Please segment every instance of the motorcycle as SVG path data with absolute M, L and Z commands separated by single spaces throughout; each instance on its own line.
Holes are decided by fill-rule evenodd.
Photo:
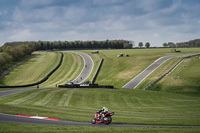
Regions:
M 92 124 L 100 123 L 98 124 L 103 123 L 107 125 L 111 123 L 112 119 L 112 117 L 110 116 L 114 115 L 114 112 L 110 112 L 106 113 L 104 118 L 101 117 L 103 117 L 102 114 L 101 114 L 98 112 L 96 112 L 94 117 L 91 121 Z

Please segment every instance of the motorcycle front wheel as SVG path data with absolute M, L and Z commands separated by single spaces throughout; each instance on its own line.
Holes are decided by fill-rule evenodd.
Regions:
M 112 119 L 111 116 L 106 116 L 108 117 L 104 117 L 107 119 L 104 119 L 104 123 L 107 125 L 111 123 Z
M 95 124 L 96 122 L 96 118 L 93 118 L 91 121 L 92 124 Z

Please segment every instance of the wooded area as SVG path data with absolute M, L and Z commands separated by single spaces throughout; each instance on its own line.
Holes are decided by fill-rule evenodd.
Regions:
M 131 41 L 123 40 L 107 40 L 103 41 L 39 41 L 19 42 L 8 42 L 4 44 L 9 46 L 22 44 L 26 43 L 31 44 L 34 46 L 35 50 L 62 50 L 79 49 L 129 49 L 133 46 Z
M 34 50 L 34 46 L 30 44 L 26 43 L 25 44 L 15 45 L 9 46 L 11 45 L 3 45 L 5 46 L 1 47 L 1 50 L 4 52 L 1 52 L 0 57 L 0 67 L 1 69 L 8 64 L 12 62 L 18 61 L 20 59 L 27 55 L 30 55 Z

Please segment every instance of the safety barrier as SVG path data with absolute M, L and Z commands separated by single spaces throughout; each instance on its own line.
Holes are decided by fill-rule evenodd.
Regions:
M 114 87 L 115 86 L 105 85 L 91 84 L 70 84 L 72 85 L 68 84 L 64 84 L 66 85 L 56 85 L 57 88 L 106 88 L 113 89 Z
M 152 83 L 145 88 L 144 90 L 147 90 L 157 83 L 159 81 L 166 76 L 176 68 L 184 59 L 189 58 L 196 56 L 200 56 L 200 54 L 194 54 L 196 55 L 192 55 L 190 56 L 184 57 L 174 66 L 166 73 Z
M 102 58 L 99 64 L 99 66 L 92 80 L 92 84 L 94 84 L 98 75 L 104 60 L 103 58 Z
M 9 86 L 0 86 L 0 88 L 15 88 L 24 87 L 28 87 L 38 85 L 46 81 L 47 79 L 48 81 L 48 79 L 61 65 L 63 61 L 63 58 L 64 56 L 62 52 L 60 52 L 61 54 L 61 56 L 59 64 L 45 77 L 41 80 L 35 83 L 24 85 Z

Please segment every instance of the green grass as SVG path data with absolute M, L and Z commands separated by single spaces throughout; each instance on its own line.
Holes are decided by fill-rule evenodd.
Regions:
M 64 56 L 63 62 L 59 69 L 52 75 L 51 76 L 48 80 L 40 85 L 41 86 L 55 86 L 57 84 L 63 84 L 61 85 L 65 84 L 71 80 L 74 80 L 81 72 L 83 68 L 83 64 L 84 64 L 82 57 L 81 57 L 78 55 L 74 53 L 68 52 L 63 52 Z
M 140 133 L 175 133 L 199 133 L 200 128 L 164 128 L 148 127 L 144 128 L 146 127 L 97 127 L 79 126 L 74 126 L 56 125 L 46 125 L 28 124 L 18 124 L 4 123 L 0 123 L 0 132 L 8 133 L 12 132 L 17 133 L 15 132 L 24 133 L 26 132 L 31 133 L 39 132 L 52 133 L 77 133 L 75 132 L 82 133 L 100 133 L 104 132 L 109 133 L 125 133 L 129 132 Z
M 199 96 L 200 92 L 200 70 L 199 68 L 200 64 L 200 60 L 196 57 L 192 57 L 194 58 L 185 59 L 174 71 L 164 78 L 154 86 L 150 89 L 152 90 L 156 90 L 163 91 L 180 93 L 191 94 Z M 187 67 L 184 67 L 185 66 Z
M 96 58 L 97 59 L 98 58 L 93 56 L 98 56 L 105 59 L 102 67 L 98 77 L 97 78 L 96 83 L 100 84 L 104 84 L 113 85 L 117 88 L 121 88 L 123 86 L 142 71 L 156 60 L 161 57 L 163 56 L 179 54 L 194 54 L 199 53 L 199 49 L 179 49 L 183 52 L 179 53 L 172 53 L 171 54 L 170 49 L 122 49 L 118 50 L 99 50 L 99 54 L 91 54 L 92 58 Z M 122 53 L 130 55 L 130 57 L 123 57 L 117 58 L 118 53 L 119 54 Z
M 168 125 L 200 125 L 200 117 L 199 113 L 200 107 L 200 98 L 196 97 L 184 96 L 184 95 L 150 91 L 137 90 L 123 89 L 116 89 L 112 90 L 104 89 L 84 89 L 50 88 L 48 89 L 41 89 L 18 93 L 4 97 L 0 98 L 0 112 L 3 113 L 13 114 L 34 115 L 39 114 L 39 116 L 44 116 L 49 117 L 58 118 L 62 120 L 66 120 L 86 122 L 90 122 L 95 112 L 102 108 L 102 106 L 107 106 L 109 110 L 115 112 L 112 123 L 135 124 L 145 124 Z
M 137 89 L 143 89 L 148 86 L 148 85 L 152 83 L 166 73 L 175 65 L 184 57 L 176 57 L 171 59 L 170 59 L 164 63 L 160 66 L 153 72 L 140 83 L 136 88 Z
M 50 52 L 44 52 L 39 55 L 33 58 L 12 70 L 6 77 L 1 80 L 0 81 L 0 85 L 22 85 L 27 84 L 34 83 L 41 80 L 42 79 L 57 66 L 60 60 L 60 53 Z M 67 52 L 62 52 L 64 53 L 64 57 L 63 62 L 60 68 L 45 82 L 39 85 L 41 86 L 39 87 L 54 86 L 57 84 L 63 84 L 67 83 L 67 81 L 75 79 L 80 73 L 83 67 L 83 59 L 78 55 L 73 53 Z
M 147 91 L 141 90 L 146 85 L 164 73 L 168 71 L 170 66 L 176 64 L 180 58 L 174 58 L 168 61 L 148 77 L 136 90 L 130 89 L 122 89 L 121 87 L 160 57 L 169 55 L 173 55 L 178 53 L 171 53 L 169 49 L 133 49 L 129 50 L 99 50 L 100 54 L 90 54 L 91 51 L 83 51 L 81 52 L 89 53 L 94 61 L 94 68 L 92 74 L 88 79 L 92 79 L 95 73 L 101 57 L 105 59 L 98 77 L 96 83 L 112 85 L 120 89 L 87 89 L 51 88 L 28 91 L 15 94 L 0 98 L 0 113 L 14 114 L 35 115 L 57 118 L 62 120 L 66 120 L 86 122 L 90 122 L 95 112 L 104 106 L 108 106 L 109 110 L 115 112 L 112 123 L 125 124 L 139 124 L 174 125 L 200 125 L 200 117 L 199 112 L 200 108 L 199 87 L 199 61 L 195 58 L 185 60 L 182 64 L 169 75 L 158 83 L 153 89 L 158 91 Z M 0 123 L 0 132 L 6 131 L 31 132 L 64 132 L 68 131 L 81 132 L 103 132 L 101 131 L 110 132 L 199 132 L 199 128 L 139 128 L 107 127 L 93 127 L 59 126 L 40 125 L 28 124 L 16 124 Z M 72 53 L 64 53 L 65 55 L 64 61 L 61 67 L 52 76 L 49 80 L 40 86 L 54 86 L 56 83 L 63 84 L 69 79 L 75 77 L 82 69 L 83 62 L 80 56 Z M 16 73 L 24 75 L 26 68 L 39 64 L 39 60 L 48 60 L 42 68 L 37 70 L 44 75 L 52 68 L 54 68 L 52 64 L 57 65 L 59 60 L 55 59 L 60 57 L 60 55 L 51 53 L 43 53 L 43 54 L 32 59 L 18 68 L 15 69 Z M 180 49 L 182 52 L 178 54 L 184 54 L 199 53 L 199 49 Z M 12 78 L 13 83 L 17 83 L 20 81 L 13 81 L 17 76 L 12 73 L 10 75 L 10 79 L 6 78 L 3 83 L 10 83 Z M 131 57 L 115 57 L 121 53 L 129 54 Z M 34 81 L 36 76 L 29 74 L 30 75 L 27 79 Z M 182 67 L 184 63 L 187 67 L 186 68 Z M 38 77 L 42 77 L 38 71 Z M 36 69 L 31 68 L 31 71 L 35 71 Z M 192 95 L 186 95 L 192 92 Z M 75 71 L 75 75 L 71 73 Z M 22 125 L 24 129 L 21 128 Z
M 32 58 L 28 61 L 20 65 L 7 74 L 1 81 L 0 79 L 0 85 L 21 85 L 33 83 L 41 80 L 42 79 L 50 72 L 56 67 L 59 62 L 60 58 L 60 53 L 50 52 L 42 52 L 44 53 L 39 53 L 41 54 L 37 56 Z

